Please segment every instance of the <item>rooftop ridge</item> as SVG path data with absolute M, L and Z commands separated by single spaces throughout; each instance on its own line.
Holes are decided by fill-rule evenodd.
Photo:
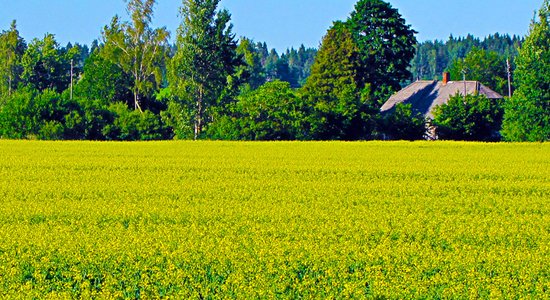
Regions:
M 382 106 L 379 110 L 383 113 L 390 111 L 399 103 L 412 103 L 413 109 L 423 114 L 425 117 L 433 119 L 433 110 L 436 106 L 444 104 L 456 93 L 463 94 L 474 94 L 478 93 L 484 95 L 490 99 L 502 99 L 502 96 L 480 82 L 472 80 L 460 81 L 449 81 L 445 85 L 443 81 L 435 80 L 417 80 L 391 96 Z
M 472 80 L 468 80 L 464 81 L 462 80 L 456 81 L 457 80 L 453 81 L 449 81 L 448 83 L 461 83 L 465 82 L 470 83 L 477 83 L 482 84 L 478 81 Z

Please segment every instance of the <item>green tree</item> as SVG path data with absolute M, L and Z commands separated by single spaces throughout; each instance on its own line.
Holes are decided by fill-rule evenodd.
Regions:
M 102 34 L 105 46 L 100 52 L 104 58 L 116 65 L 126 73 L 132 77 L 133 82 L 131 88 L 134 98 L 134 109 L 142 111 L 142 100 L 151 96 L 152 92 L 158 89 L 163 79 L 163 72 L 167 54 L 167 45 L 169 34 L 165 28 L 160 28 L 154 29 L 150 27 L 154 10 L 155 0 L 129 0 L 127 6 L 128 13 L 130 14 L 131 22 L 121 22 L 118 16 L 113 17 L 110 25 L 105 27 Z
M 466 76 L 467 80 L 471 80 L 478 81 L 496 91 L 502 95 L 507 95 L 508 89 L 506 66 L 506 58 L 493 51 L 487 51 L 480 48 L 474 47 L 466 56 L 464 59 L 458 59 L 453 62 L 449 68 L 451 74 L 451 78 L 455 80 L 460 80 L 464 77 L 462 71 L 466 71 Z
M 267 83 L 255 90 L 250 90 L 245 92 L 238 97 L 236 102 L 229 105 L 228 114 L 217 119 L 209 129 L 209 137 L 216 139 L 243 140 L 292 140 L 305 138 L 304 127 L 304 105 L 302 101 L 295 93 L 288 82 L 276 81 Z
M 204 127 L 211 121 L 211 115 L 217 107 L 221 107 L 224 103 L 224 96 L 229 90 L 234 88 L 234 77 L 236 68 L 242 64 L 242 60 L 236 53 L 237 44 L 236 44 L 230 23 L 231 16 L 227 10 L 217 10 L 220 0 L 183 0 L 180 12 L 183 20 L 178 30 L 176 45 L 177 49 L 169 69 L 169 80 L 172 91 L 178 102 L 170 107 L 179 110 L 186 110 L 178 113 L 173 111 L 171 115 L 185 116 L 183 119 L 179 117 L 174 119 L 193 124 L 193 131 L 179 137 L 192 137 L 197 140 L 203 132 Z M 189 127 L 183 123 L 175 127 L 183 129 Z
M 357 139 L 366 138 L 373 128 L 369 128 L 369 116 L 374 113 L 367 100 L 370 93 L 368 84 L 363 88 L 359 87 L 356 80 L 360 63 L 360 51 L 352 37 L 352 33 L 341 23 L 336 23 L 327 33 L 323 40 L 312 68 L 311 74 L 302 90 L 303 96 L 313 111 L 309 113 L 311 131 L 310 135 L 315 139 Z
M 123 103 L 114 103 L 109 106 L 108 109 L 111 114 L 113 121 L 102 129 L 102 133 L 107 140 L 112 140 L 135 141 L 158 140 L 166 138 L 165 132 L 159 115 L 154 114 L 148 110 L 141 112 L 137 110 L 130 110 L 127 105 Z
M 355 6 L 355 10 L 346 22 L 346 26 L 349 28 L 358 47 L 360 62 L 357 71 L 357 86 L 362 88 L 370 84 L 375 100 L 384 101 L 395 91 L 399 90 L 401 82 L 411 79 L 411 74 L 408 69 L 411 61 L 415 54 L 415 46 L 417 41 L 415 37 L 415 31 L 407 24 L 398 11 L 389 4 L 381 0 L 360 0 Z
M 80 139 L 84 138 L 85 126 L 82 110 L 76 101 L 71 100 L 52 90 L 45 90 L 41 92 L 32 88 L 26 87 L 15 92 L 6 104 L 0 108 L 0 137 L 5 138 L 15 138 L 20 139 L 33 138 L 49 140 L 70 139 Z
M 11 24 L 9 31 L 3 31 L 0 35 L 0 98 L 4 95 L 10 96 L 17 86 L 19 82 L 22 71 L 21 60 L 26 49 L 26 45 L 24 41 L 20 36 L 17 26 L 15 19 Z
M 299 87 L 297 75 L 291 67 L 288 56 L 282 55 L 275 63 L 273 71 L 276 80 L 284 81 L 290 83 L 293 88 Z
M 275 49 L 271 49 L 265 58 L 264 63 L 264 67 L 266 71 L 267 77 L 267 81 L 272 81 L 276 80 L 280 78 L 280 76 L 278 73 L 278 69 L 277 64 L 280 58 L 279 55 Z
M 99 53 L 99 48 L 87 59 L 84 66 L 82 78 L 77 83 L 75 89 L 75 94 L 79 97 L 91 100 L 98 100 L 104 105 L 108 105 L 115 102 L 124 102 L 129 105 L 133 105 L 134 99 L 130 88 L 132 85 L 132 77 L 126 73 L 117 65 L 104 58 Z
M 241 38 L 238 46 L 236 52 L 239 55 L 243 58 L 243 64 L 239 69 L 238 67 L 237 76 L 242 78 L 253 89 L 257 88 L 264 84 L 266 80 L 266 76 L 261 62 L 261 55 L 255 45 L 252 41 L 246 38 Z
M 447 104 L 436 107 L 434 113 L 434 118 L 432 123 L 436 128 L 436 133 L 439 139 L 448 140 L 483 141 L 495 141 L 500 139 L 499 131 L 501 127 L 503 112 L 502 103 L 498 100 L 489 99 L 483 95 L 468 95 L 466 98 L 458 93 L 450 98 Z
M 262 65 L 264 68 L 265 69 L 266 62 L 269 55 L 269 53 L 267 45 L 265 42 L 261 43 L 262 42 L 258 42 L 256 45 L 256 47 L 261 58 L 261 61 Z
M 311 69 L 316 57 L 317 53 L 317 49 L 311 48 L 306 49 L 304 45 L 301 45 L 297 51 L 293 49 L 290 50 L 290 53 L 296 52 L 297 58 L 295 61 L 290 60 L 290 64 L 291 68 L 296 69 L 298 82 L 300 86 L 304 85 L 311 73 Z
M 495 52 L 501 57 L 510 59 L 512 62 L 512 68 L 514 68 L 513 62 L 518 53 L 519 45 L 523 42 L 523 38 L 518 36 L 502 35 L 497 33 L 489 36 L 481 40 L 470 35 L 466 37 L 454 37 L 451 35 L 447 41 L 426 41 L 417 45 L 417 50 L 416 55 L 411 64 L 411 71 L 413 74 L 413 79 L 423 79 L 432 80 L 440 78 L 444 70 L 448 70 L 451 66 L 453 62 L 459 62 L 467 56 L 474 48 L 481 49 L 490 53 Z M 500 74 L 505 70 L 502 66 L 496 73 Z M 457 79 L 463 77 L 459 71 Z
M 36 107 L 34 104 L 34 99 L 38 93 L 34 90 L 23 88 L 15 92 L 4 105 L 0 106 L 0 138 L 23 139 L 38 132 L 39 126 L 39 119 L 37 116 Z
M 21 77 L 24 85 L 43 91 L 47 89 L 52 89 L 59 93 L 66 89 L 70 81 L 66 58 L 63 54 L 53 34 L 46 34 L 42 40 L 34 39 L 29 45 L 22 58 L 23 73 Z
M 419 140 L 423 139 L 426 132 L 426 121 L 422 114 L 413 112 L 411 104 L 406 104 L 400 103 L 396 105 L 395 109 L 383 117 L 382 122 L 382 132 L 385 138 L 385 139 L 396 140 Z
M 514 82 L 517 89 L 513 97 L 507 100 L 502 133 L 505 139 L 509 141 L 550 141 L 550 16 L 550 2 L 545 0 L 538 14 L 538 20 L 533 20 L 530 31 L 523 44 L 516 60 L 517 67 L 514 76 Z
M 115 118 L 112 112 L 110 111 L 108 106 L 101 100 L 97 100 L 85 98 L 80 98 L 77 93 L 75 100 L 81 108 L 82 114 L 83 139 L 90 140 L 106 140 L 105 132 L 105 128 L 113 124 Z

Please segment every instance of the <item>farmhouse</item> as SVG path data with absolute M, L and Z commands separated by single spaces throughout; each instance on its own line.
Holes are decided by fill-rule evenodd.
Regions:
M 503 97 L 489 88 L 476 81 L 450 81 L 450 73 L 443 73 L 443 81 L 430 81 L 420 80 L 411 84 L 395 94 L 381 107 L 381 112 L 384 113 L 392 111 L 398 103 L 411 104 L 414 112 L 419 112 L 429 120 L 434 118 L 433 113 L 435 107 L 439 105 L 445 104 L 449 101 L 450 97 L 457 94 L 464 95 L 465 91 L 467 95 L 484 95 L 490 99 L 502 99 Z

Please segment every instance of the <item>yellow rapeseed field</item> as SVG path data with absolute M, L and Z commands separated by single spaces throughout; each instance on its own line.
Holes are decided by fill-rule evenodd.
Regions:
M 82 298 L 264 299 L 385 298 L 471 298 L 548 299 L 550 292 L 550 144 L 498 144 L 430 142 L 296 143 L 157 142 L 149 143 L 116 143 L 0 141 L 0 298 L 45 299 Z

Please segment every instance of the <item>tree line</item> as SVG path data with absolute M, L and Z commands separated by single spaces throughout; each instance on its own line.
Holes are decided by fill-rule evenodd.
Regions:
M 501 101 L 492 101 L 480 95 L 471 95 L 464 97 L 457 95 L 451 98 L 448 104 L 438 107 L 434 115 L 433 124 L 439 129 L 441 139 L 473 140 L 538 141 L 550 141 L 550 2 L 545 0 L 532 21 L 528 35 L 524 38 L 494 35 L 482 41 L 470 38 L 465 48 L 470 47 L 464 58 L 455 59 L 447 68 L 455 79 L 464 72 L 469 79 L 479 81 L 505 96 L 513 92 L 513 96 L 507 97 Z M 508 75 L 512 79 L 511 86 L 507 85 Z
M 489 110 L 477 109 L 482 100 L 472 101 L 475 108 L 460 115 L 453 110 L 439 123 L 461 133 L 441 136 L 459 139 L 485 139 L 485 135 L 473 135 L 464 130 L 475 117 L 472 113 L 490 114 L 491 128 L 504 127 L 502 136 L 508 140 L 548 140 L 548 96 L 540 91 L 548 81 L 542 74 L 532 83 L 532 64 L 538 63 L 537 70 L 547 70 L 549 60 L 526 57 L 546 54 L 544 40 L 548 34 L 548 1 L 543 5 L 527 39 L 496 34 L 481 41 L 473 37 L 451 38 L 445 43 L 439 41 L 418 43 L 412 30 L 396 9 L 382 0 L 360 0 L 347 20 L 335 22 L 324 37 L 319 49 L 297 48 L 280 54 L 263 43 L 244 38 L 237 39 L 232 27 L 230 12 L 219 8 L 219 0 L 183 0 L 180 9 L 181 23 L 174 36 L 175 44 L 169 44 L 171 35 L 166 28 L 151 28 L 156 0 L 130 0 L 127 4 L 129 22 L 115 16 L 102 30 L 101 38 L 90 45 L 59 45 L 51 33 L 27 43 L 19 35 L 16 22 L 0 34 L 0 138 L 33 139 L 144 140 L 177 139 L 264 140 L 362 140 L 379 139 L 389 135 L 402 139 L 421 139 L 426 131 L 426 121 L 405 105 L 389 115 L 380 115 L 379 109 L 392 93 L 415 79 L 434 79 L 446 69 L 456 77 L 466 69 L 470 80 L 478 80 L 501 93 L 505 92 L 507 79 L 505 60 L 512 60 L 516 96 L 495 108 L 489 102 Z M 526 125 L 527 113 L 540 116 L 536 124 L 539 134 L 532 134 Z M 534 104 L 519 111 L 516 106 L 530 101 Z
M 504 62 L 508 59 L 513 62 L 518 54 L 519 49 L 524 40 L 523 37 L 497 33 L 482 39 L 469 35 L 462 37 L 455 37 L 451 35 L 447 41 L 427 41 L 419 43 L 416 48 L 416 55 L 411 64 L 411 70 L 413 74 L 413 79 L 431 80 L 440 78 L 442 73 L 449 69 L 452 65 L 465 59 L 471 51 L 480 50 L 486 51 L 498 56 L 499 62 L 499 73 L 506 71 Z M 453 74 L 458 76 L 455 80 L 463 79 L 461 74 Z

